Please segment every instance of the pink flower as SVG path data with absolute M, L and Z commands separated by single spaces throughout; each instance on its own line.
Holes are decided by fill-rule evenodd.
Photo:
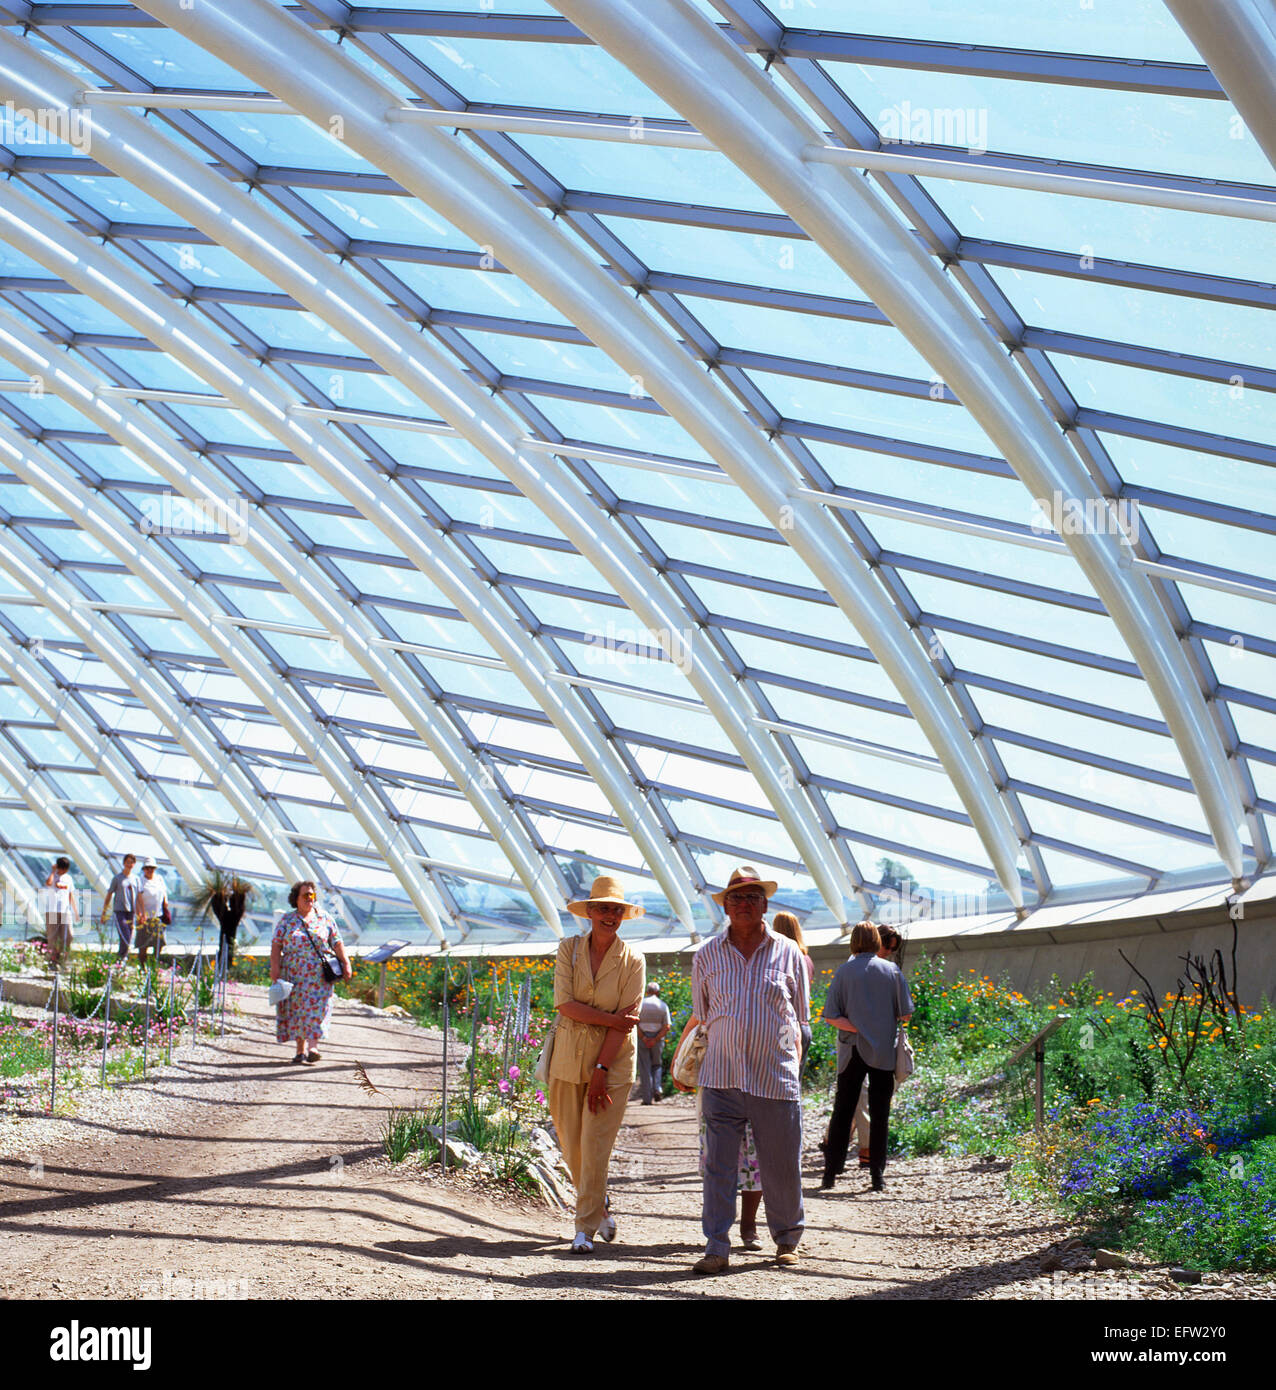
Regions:
M 546 1099 L 542 1091 L 538 1089 L 535 1094 L 535 1099 L 537 1103 L 543 1106 L 547 1104 Z
M 501 1094 L 508 1094 L 510 1087 L 508 1081 L 501 1079 L 498 1084 L 498 1089 Z
M 514 1065 L 509 1068 L 508 1075 L 510 1080 L 514 1081 L 518 1080 L 521 1074 L 521 1069 L 516 1065 Z

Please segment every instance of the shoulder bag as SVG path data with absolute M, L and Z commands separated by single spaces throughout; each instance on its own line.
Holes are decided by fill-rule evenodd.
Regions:
M 707 1051 L 708 1027 L 699 1021 L 684 1037 L 677 1049 L 671 1067 L 671 1075 L 674 1080 L 693 1089 L 699 1085 L 699 1071 Z
M 561 1015 L 556 1014 L 547 1032 L 541 1052 L 534 1071 L 534 1076 L 537 1081 L 547 1085 L 550 1079 L 550 1070 L 557 1029 Z M 574 976 L 581 937 L 578 935 L 574 940 L 572 952 L 572 967 Z
M 310 932 L 303 919 L 299 917 L 309 941 L 320 960 L 323 978 L 327 982 L 333 983 L 344 978 L 344 972 L 340 960 L 334 953 L 321 951 Z
M 894 1072 L 896 1084 L 900 1084 L 909 1078 L 915 1071 L 915 1061 L 914 1052 L 906 1030 L 900 1026 L 898 1031 L 895 1052 L 895 1065 Z

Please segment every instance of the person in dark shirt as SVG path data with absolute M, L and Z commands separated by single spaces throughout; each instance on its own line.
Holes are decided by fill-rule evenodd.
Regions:
M 214 893 L 211 902 L 211 909 L 219 924 L 221 939 L 220 949 L 227 971 L 233 964 L 237 930 L 247 908 L 249 893 L 247 886 L 236 876 L 231 881 L 229 891 Z

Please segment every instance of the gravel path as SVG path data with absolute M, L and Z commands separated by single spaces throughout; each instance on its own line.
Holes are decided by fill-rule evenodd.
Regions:
M 189 1050 L 158 1080 L 109 1093 L 75 1118 L 41 1120 L 22 1135 L 10 1128 L 0 1160 L 0 1297 L 499 1298 L 575 1298 L 621 1294 L 643 1298 L 994 1298 L 1121 1297 L 1130 1276 L 1066 1270 L 1086 1253 L 1063 1249 L 1073 1232 L 1035 1207 L 1005 1198 L 999 1170 L 973 1161 L 912 1160 L 891 1166 L 886 1193 L 872 1194 L 856 1172 L 829 1195 L 815 1192 L 819 1166 L 808 1161 L 807 1237 L 799 1269 L 780 1272 L 762 1255 L 736 1254 L 730 1274 L 705 1280 L 689 1272 L 701 1248 L 694 1109 L 684 1098 L 628 1109 L 612 1170 L 620 1240 L 587 1260 L 567 1254 L 571 1219 L 522 1200 L 488 1195 L 465 1183 L 388 1167 L 379 1151 L 384 1110 L 439 1084 L 441 1036 L 339 1002 L 322 1063 L 296 1068 L 276 1043 L 261 991 L 244 990 L 236 1033 Z M 1274 1285 L 1231 1280 L 1177 1291 L 1144 1277 L 1137 1297 L 1269 1297 Z M 352 1068 L 362 1060 L 383 1095 L 361 1091 Z M 1042 1268 L 1054 1256 L 1066 1269 Z

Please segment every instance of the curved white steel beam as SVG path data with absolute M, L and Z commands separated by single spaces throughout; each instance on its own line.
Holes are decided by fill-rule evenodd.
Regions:
M 448 355 L 352 277 L 340 275 L 320 251 L 284 227 L 257 202 L 128 111 L 94 107 L 98 94 L 60 67 L 31 52 L 29 44 L 0 32 L 0 96 L 26 106 L 87 108 L 94 159 L 162 203 L 242 259 L 331 326 L 408 389 L 500 469 L 598 569 L 652 634 L 686 632 L 695 625 L 669 585 L 650 572 L 648 560 L 559 459 L 546 453 L 529 460 L 518 452 L 522 429 L 484 394 Z M 742 715 L 737 705 L 744 691 L 705 640 L 684 672 L 741 756 L 783 824 L 829 908 L 842 921 L 856 889 L 836 857 L 810 797 L 775 774 L 785 760 L 771 733 Z
M 576 693 L 551 683 L 549 658 L 507 611 L 494 586 L 483 581 L 441 536 L 416 531 L 403 516 L 403 502 L 394 487 L 341 436 L 323 425 L 312 427 L 304 415 L 289 413 L 295 402 L 278 382 L 231 353 L 223 340 L 200 320 L 175 316 L 173 303 L 150 284 L 10 185 L 0 185 L 0 235 L 117 315 L 205 381 L 318 474 L 436 584 L 509 665 L 573 747 L 618 812 L 656 876 L 677 917 L 692 930 L 691 908 L 655 816 L 637 796 L 622 759 L 601 737 Z M 341 635 L 353 657 L 362 661 L 373 632 L 352 609 L 350 617 L 329 614 L 324 624 Z M 208 499 L 231 526 L 239 519 L 227 516 L 227 498 L 215 494 Z M 399 678 L 400 698 L 409 706 L 413 697 Z
M 450 136 L 387 119 L 403 102 L 391 89 L 345 56 L 339 48 L 265 0 L 206 0 L 189 10 L 178 0 L 146 0 L 140 7 L 283 99 L 325 129 L 340 119 L 344 142 L 470 236 L 563 313 L 627 372 L 717 461 L 788 541 L 843 610 L 901 693 L 947 770 L 1011 902 L 1023 905 L 1018 869 L 1019 841 L 994 784 L 936 673 L 898 611 L 883 602 L 870 568 L 823 509 L 795 496 L 796 477 L 715 383 L 675 346 L 667 333 L 580 247 Z
M 1215 75 L 1221 87 L 1276 170 L 1276 9 L 1270 0 L 1165 0 L 1166 6 Z
M 560 10 L 702 132 L 807 232 L 861 288 L 921 353 L 998 447 L 1034 497 L 1080 504 L 1098 497 L 1092 481 L 1025 378 L 968 303 L 911 234 L 860 177 L 826 165 L 805 162 L 806 151 L 824 137 L 704 16 L 670 0 L 562 0 Z M 1182 648 L 1146 576 L 1129 566 L 1123 537 L 1113 528 L 1063 536 L 1076 561 L 1122 634 L 1178 744 L 1220 856 L 1234 878 L 1243 872 L 1243 851 L 1238 828 L 1246 819 L 1225 748 Z
M 435 936 L 446 943 L 432 889 L 423 880 L 416 864 L 404 853 L 397 828 L 390 823 L 367 785 L 360 785 L 300 701 L 248 645 L 235 642 L 216 619 L 222 613 L 178 571 L 157 546 L 140 537 L 136 545 L 127 540 L 130 520 L 101 494 L 88 490 L 67 465 L 31 444 L 10 427 L 0 425 L 0 457 L 20 479 L 72 519 L 153 590 L 163 604 L 183 614 L 198 636 L 246 685 L 291 737 L 361 826 Z M 62 369 L 50 360 L 44 370 L 52 380 Z M 141 453 L 148 446 L 138 437 L 127 446 Z
M 199 716 L 179 708 L 164 688 L 147 680 L 145 669 L 124 642 L 107 639 L 85 613 L 79 592 L 57 574 L 36 551 L 11 532 L 6 540 L 7 549 L 0 552 L 0 569 L 35 597 L 140 699 L 231 805 L 287 884 L 311 876 L 268 801 L 263 802 L 246 778 L 232 750 L 225 748 Z
M 48 784 L 44 773 L 24 757 L 19 761 L 6 738 L 0 736 L 0 774 L 15 793 L 50 830 L 54 843 L 66 854 L 99 894 L 104 895 L 109 880 L 102 868 L 103 854 L 92 842 L 72 816 L 65 815 L 61 807 L 59 794 Z

